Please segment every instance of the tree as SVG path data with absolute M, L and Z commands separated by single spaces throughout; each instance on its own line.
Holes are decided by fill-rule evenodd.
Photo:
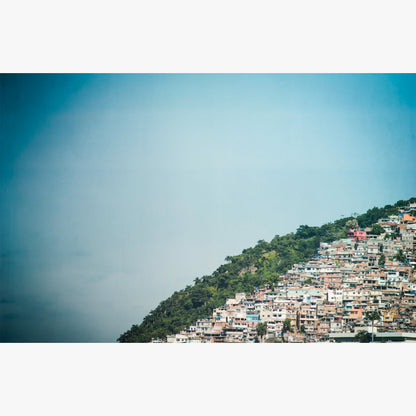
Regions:
M 394 256 L 395 259 L 402 263 L 404 263 L 406 260 L 406 255 L 404 254 L 402 249 L 399 249 L 398 253 Z
M 380 266 L 384 266 L 386 259 L 385 255 L 383 254 L 381 254 L 378 261 L 378 265 Z
M 311 227 L 307 225 L 300 225 L 296 231 L 295 237 L 298 238 L 302 238 L 306 239 L 311 238 L 316 236 L 319 229 L 319 227 Z
M 384 239 L 397 239 L 399 236 L 400 235 L 396 232 L 394 232 L 389 234 L 387 232 L 385 236 L 384 235 Z
M 267 273 L 267 271 L 265 271 L 264 274 L 264 283 L 269 285 L 271 289 L 273 289 L 276 283 L 277 283 L 282 280 L 279 274 L 275 272 Z
M 284 341 L 284 333 L 288 331 L 291 331 L 291 322 L 290 318 L 286 318 L 283 322 L 282 335 L 281 334 L 283 343 Z
M 353 337 L 358 340 L 359 343 L 369 343 L 370 341 L 369 335 L 367 331 L 363 330 L 357 332 L 357 334 Z
M 378 321 L 380 320 L 380 316 L 378 312 L 374 311 L 375 312 L 367 312 L 365 317 L 367 320 L 371 320 L 372 328 L 372 333 L 371 342 L 374 342 L 374 336 L 373 327 L 374 321 Z
M 378 235 L 385 233 L 385 229 L 379 225 L 378 224 L 374 224 L 371 230 L 371 234 Z
M 355 219 L 348 220 L 345 225 L 345 228 L 348 232 L 351 229 L 355 229 L 359 228 L 359 225 L 357 219 L 353 218 Z
M 266 335 L 267 331 L 267 323 L 265 322 L 261 323 L 259 323 L 256 328 L 257 334 L 260 338 L 262 340 L 264 339 L 262 338 Z
M 283 328 L 286 332 L 287 329 L 287 331 L 291 331 L 292 330 L 291 327 L 291 322 L 290 318 L 286 318 L 283 323 Z

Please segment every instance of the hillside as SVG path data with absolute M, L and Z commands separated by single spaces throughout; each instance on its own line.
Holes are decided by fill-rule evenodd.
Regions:
M 173 334 L 190 325 L 198 319 L 211 315 L 213 309 L 224 304 L 227 298 L 231 298 L 238 292 L 252 293 L 253 288 L 276 283 L 280 280 L 280 275 L 290 269 L 293 264 L 305 261 L 312 257 L 321 242 L 330 242 L 346 237 L 349 226 L 346 222 L 353 221 L 354 217 L 348 217 L 317 227 L 312 227 L 305 225 L 300 226 L 295 233 L 290 233 L 283 236 L 276 235 L 269 243 L 261 239 L 254 247 L 246 249 L 239 255 L 226 257 L 227 263 L 220 266 L 210 275 L 195 279 L 194 284 L 176 292 L 148 314 L 140 325 L 135 324 L 118 338 L 118 342 L 148 342 L 155 338 L 162 338 L 169 334 Z M 368 227 L 375 223 L 379 218 L 398 213 L 398 207 L 409 203 L 416 202 L 416 198 L 412 198 L 407 201 L 399 201 L 394 205 L 387 205 L 382 208 L 375 207 L 356 217 L 359 227 Z

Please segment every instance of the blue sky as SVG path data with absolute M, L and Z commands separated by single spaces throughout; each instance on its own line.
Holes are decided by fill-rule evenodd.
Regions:
M 182 289 L 196 277 L 211 273 L 229 256 L 237 253 L 261 240 L 293 231 L 301 224 L 318 225 L 357 212 L 416 196 L 416 118 L 416 76 L 404 74 L 348 75 L 209 74 L 71 75 L 0 75 L 0 340 L 7 341 L 111 342 L 174 291 Z

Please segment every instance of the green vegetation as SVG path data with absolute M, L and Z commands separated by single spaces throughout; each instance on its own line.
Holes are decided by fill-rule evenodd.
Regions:
M 284 334 L 287 332 L 293 331 L 292 330 L 291 326 L 291 322 L 290 318 L 286 318 L 283 322 L 283 326 L 281 335 L 282 341 L 283 342 L 285 342 L 284 338 Z
M 321 242 L 330 242 L 347 236 L 346 223 L 355 219 L 351 216 L 317 227 L 301 225 L 296 232 L 281 236 L 277 235 L 268 243 L 261 239 L 254 247 L 246 249 L 239 255 L 229 256 L 225 259 L 227 263 L 220 266 L 210 275 L 196 278 L 193 285 L 188 285 L 185 289 L 178 291 L 162 302 L 146 316 L 140 325 L 134 325 L 118 338 L 118 342 L 148 342 L 155 338 L 162 338 L 169 334 L 173 334 L 194 323 L 200 318 L 211 317 L 214 308 L 224 305 L 227 298 L 233 298 L 238 291 L 251 294 L 254 288 L 268 285 L 272 286 L 280 280 L 280 275 L 290 269 L 293 264 L 306 261 L 312 257 Z M 361 228 L 370 226 L 380 218 L 398 213 L 397 207 L 406 205 L 410 202 L 416 202 L 416 197 L 406 201 L 400 201 L 393 206 L 389 205 L 383 208 L 373 208 L 355 218 Z
M 265 322 L 261 322 L 263 323 L 258 324 L 256 328 L 257 335 L 261 338 L 259 339 L 263 339 L 267 332 L 267 323 Z
M 377 224 L 374 224 L 372 227 L 371 234 L 378 235 L 383 234 L 381 233 L 385 233 L 385 232 L 384 228 Z
M 386 239 L 397 239 L 399 236 L 399 234 L 395 232 L 388 234 L 387 232 L 384 238 L 384 239 L 388 240 Z
M 399 249 L 398 253 L 394 256 L 394 259 L 398 260 L 399 262 L 404 263 L 406 262 L 406 255 L 404 254 L 402 249 Z
M 346 222 L 345 228 L 347 232 L 351 229 L 355 229 L 359 228 L 359 226 L 358 221 L 354 218 Z
M 366 330 L 362 330 L 358 332 L 357 333 L 354 337 L 357 341 L 357 342 L 362 343 L 369 343 L 371 339 L 370 336 L 370 335 Z
M 384 266 L 386 259 L 385 255 L 383 254 L 381 254 L 378 261 L 378 265 L 380 266 Z
M 283 323 L 283 332 L 290 331 L 288 332 L 292 331 L 291 325 L 291 321 L 290 318 L 286 318 Z

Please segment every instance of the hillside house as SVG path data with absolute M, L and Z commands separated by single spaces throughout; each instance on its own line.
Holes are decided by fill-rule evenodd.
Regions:
M 361 241 L 366 239 L 367 238 L 367 234 L 365 230 L 357 229 L 350 229 L 348 235 L 348 237 L 353 239 L 356 241 Z

